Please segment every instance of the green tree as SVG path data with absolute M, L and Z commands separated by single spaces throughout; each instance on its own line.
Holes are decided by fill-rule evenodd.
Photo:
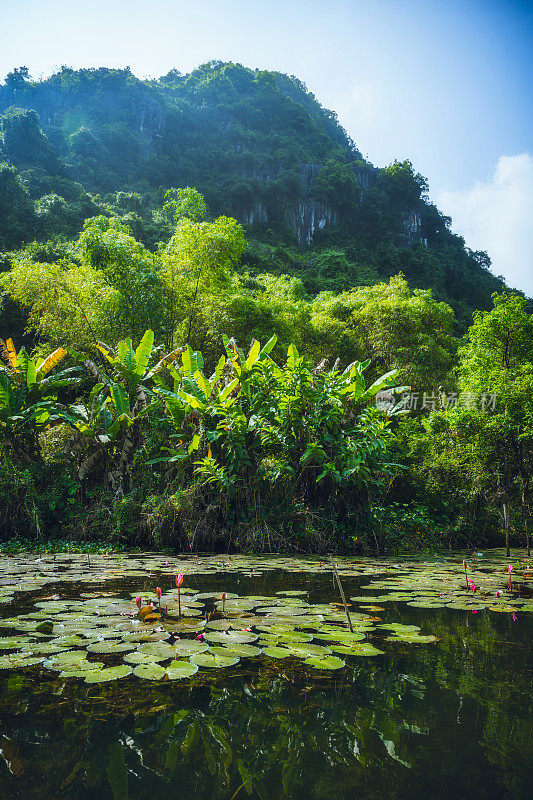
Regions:
M 245 248 L 246 244 L 242 228 L 234 219 L 222 216 L 212 222 L 196 222 L 187 218 L 180 220 L 170 241 L 162 253 L 163 267 L 162 276 L 166 286 L 167 308 L 168 321 L 167 326 L 167 346 L 173 347 L 178 324 L 182 323 L 181 335 L 187 344 L 194 334 L 194 327 L 198 314 L 198 306 L 208 303 L 221 292 L 229 288 L 233 269 L 239 261 Z
M 493 295 L 494 307 L 491 312 L 477 312 L 460 354 L 460 387 L 463 393 L 482 399 L 482 404 L 489 406 L 491 394 L 496 397 L 495 413 L 481 414 L 487 439 L 486 469 L 497 481 L 503 498 L 519 506 L 522 523 L 527 526 L 531 516 L 531 488 L 533 472 L 533 317 L 527 312 L 525 298 L 509 292 Z
M 454 315 L 452 309 L 444 303 L 435 301 L 430 290 L 410 290 L 405 278 L 400 275 L 393 278 L 389 282 L 361 288 L 336 296 L 325 294 L 318 297 L 313 304 L 315 312 L 321 319 L 324 328 L 326 316 L 342 322 L 349 331 L 353 342 L 361 356 L 365 354 L 373 358 L 373 368 L 379 370 L 398 369 L 401 382 L 412 387 L 414 391 L 432 391 L 449 382 L 449 373 L 454 364 L 457 345 L 453 332 Z
M 163 321 L 161 312 L 163 288 L 159 275 L 160 265 L 159 260 L 139 242 L 134 239 L 129 228 L 116 219 L 99 216 L 86 221 L 82 232 L 78 240 L 82 265 L 101 273 L 107 285 L 119 293 L 115 312 L 117 316 L 117 326 L 122 333 L 138 337 L 150 326 L 158 334 L 162 331 Z

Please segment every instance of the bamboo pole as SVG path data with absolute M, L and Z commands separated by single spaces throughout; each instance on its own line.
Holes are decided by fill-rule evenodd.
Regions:
M 344 608 L 346 614 L 349 627 L 351 632 L 353 633 L 353 628 L 347 605 L 345 596 L 335 563 L 332 554 L 330 557 L 334 573 L 341 596 L 343 602 Z

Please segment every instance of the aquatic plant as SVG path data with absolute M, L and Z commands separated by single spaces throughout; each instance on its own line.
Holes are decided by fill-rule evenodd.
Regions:
M 180 590 L 183 583 L 183 574 L 180 574 L 176 575 L 176 585 L 178 592 L 178 616 L 181 617 L 181 597 Z

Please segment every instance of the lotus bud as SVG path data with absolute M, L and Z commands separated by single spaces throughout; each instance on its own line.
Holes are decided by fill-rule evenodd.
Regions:
M 177 588 L 180 588 L 183 582 L 183 577 L 185 577 L 181 574 L 178 574 L 176 577 L 176 584 Z
M 141 608 L 143 602 L 142 597 L 138 596 L 135 601 L 136 604 L 139 609 Z

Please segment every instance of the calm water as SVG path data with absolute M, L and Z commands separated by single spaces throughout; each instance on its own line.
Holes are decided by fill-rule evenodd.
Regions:
M 357 800 L 470 800 L 500 798 L 522 800 L 533 795 L 532 668 L 531 654 L 532 614 L 521 614 L 515 623 L 509 614 L 460 612 L 447 609 L 424 610 L 390 603 L 379 616 L 421 625 L 423 633 L 435 633 L 441 640 L 435 645 L 381 645 L 387 654 L 376 658 L 351 659 L 346 669 L 325 675 L 291 662 L 260 657 L 226 670 L 200 671 L 193 679 L 158 685 L 132 678 L 101 686 L 50 677 L 50 672 L 0 673 L 0 798 L 98 800 L 231 799 Z M 282 588 L 309 588 L 311 602 L 337 599 L 327 576 L 298 576 L 277 572 L 256 578 L 232 577 L 232 589 L 240 594 L 271 594 Z M 203 592 L 222 588 L 221 576 L 203 577 L 196 582 Z M 362 580 L 343 580 L 348 596 L 357 592 Z M 126 592 L 139 587 L 139 580 L 115 584 Z

